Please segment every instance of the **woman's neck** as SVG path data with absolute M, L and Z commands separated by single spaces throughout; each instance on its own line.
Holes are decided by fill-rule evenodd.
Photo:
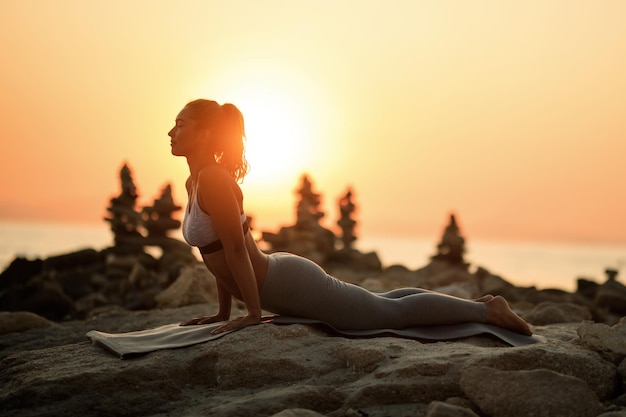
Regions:
M 213 156 L 203 157 L 194 157 L 188 156 L 187 161 L 189 168 L 191 177 L 195 180 L 198 176 L 201 170 L 207 166 L 212 165 L 218 165 Z

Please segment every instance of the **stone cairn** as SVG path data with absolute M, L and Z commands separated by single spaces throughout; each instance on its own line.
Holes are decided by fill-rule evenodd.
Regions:
M 181 223 L 171 216 L 181 208 L 173 202 L 171 185 L 165 186 L 153 205 L 137 210 L 136 203 L 138 196 L 130 168 L 125 163 L 120 171 L 121 193 L 109 200 L 108 215 L 104 220 L 109 223 L 114 237 L 114 245 L 99 251 L 91 248 L 86 248 L 71 253 L 32 260 L 17 257 L 0 276 L 0 311 L 31 311 L 52 320 L 84 318 L 97 309 L 119 306 L 130 310 L 155 308 L 156 296 L 176 280 L 182 268 L 199 263 L 190 247 L 180 240 L 167 236 L 169 231 L 179 228 Z M 151 249 L 160 249 L 161 255 L 157 257 Z
M 163 189 L 160 197 L 154 200 L 154 204 L 143 208 L 142 213 L 142 221 L 147 231 L 149 237 L 166 237 L 169 230 L 177 230 L 181 225 L 180 221 L 172 217 L 173 213 L 182 209 L 182 207 L 175 204 L 173 200 L 171 184 L 167 184 Z
M 464 259 L 465 249 L 465 240 L 461 233 L 454 214 L 450 214 L 449 223 L 445 228 L 440 242 L 437 246 L 437 253 L 430 258 L 434 261 L 442 261 L 452 265 L 460 266 L 466 269 L 469 267 L 469 263 L 466 263 Z
M 356 207 L 352 200 L 353 194 L 352 189 L 348 188 L 346 194 L 339 199 L 340 219 L 336 222 L 342 231 L 341 239 L 342 245 L 342 249 L 347 250 L 353 249 L 353 243 L 356 241 L 357 237 L 355 233 L 356 222 L 352 217 L 356 209 Z
M 296 207 L 296 221 L 294 225 L 281 227 L 278 233 L 262 231 L 262 240 L 270 246 L 267 252 L 287 251 L 306 257 L 325 267 L 329 267 L 336 264 L 355 269 L 379 270 L 383 267 L 376 253 L 362 253 L 352 247 L 357 238 L 354 233 L 356 222 L 351 216 L 357 208 L 352 201 L 352 191 L 348 190 L 339 202 L 341 217 L 337 223 L 343 231 L 341 237 L 336 236 L 332 231 L 324 227 L 319 223 L 325 214 L 320 208 L 321 202 L 321 195 L 313 191 L 313 185 L 307 174 L 302 176 L 301 184 L 296 193 L 299 197 Z
M 132 173 L 127 164 L 124 164 L 120 171 L 121 192 L 119 196 L 111 198 L 109 207 L 106 208 L 110 216 L 103 219 L 110 223 L 110 228 L 114 236 L 115 248 L 120 250 L 120 252 L 126 252 L 130 250 L 137 249 L 138 245 L 132 244 L 142 237 L 140 230 L 142 220 L 140 212 L 135 209 L 136 201 L 138 197 L 137 189 L 132 178 Z
M 111 198 L 107 211 L 111 214 L 103 219 L 110 223 L 114 238 L 115 245 L 113 249 L 120 253 L 141 252 L 145 246 L 168 247 L 172 239 L 168 237 L 168 231 L 177 230 L 181 225 L 181 221 L 173 218 L 173 212 L 179 211 L 182 207 L 175 204 L 173 200 L 171 184 L 166 184 L 162 190 L 160 196 L 154 200 L 153 205 L 144 207 L 140 209 L 136 209 L 137 189 L 133 181 L 131 171 L 127 164 L 124 164 L 120 171 L 121 192 L 119 196 Z

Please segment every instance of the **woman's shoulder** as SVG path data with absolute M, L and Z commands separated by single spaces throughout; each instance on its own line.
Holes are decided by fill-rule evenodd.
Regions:
M 239 201 L 243 201 L 243 194 L 239 186 L 233 177 L 227 170 L 219 166 L 210 165 L 203 168 L 198 174 L 198 184 L 201 191 L 199 194 L 201 201 L 204 198 L 212 198 L 209 196 L 222 196 L 226 194 L 233 193 Z
M 198 181 L 201 188 L 206 189 L 208 188 L 218 190 L 230 189 L 234 188 L 239 189 L 238 185 L 230 173 L 222 167 L 218 165 L 210 165 L 203 168 L 198 175 Z
M 230 182 L 234 181 L 234 180 L 228 171 L 224 168 L 218 165 L 209 165 L 202 168 L 198 174 L 198 178 L 201 183 L 212 182 Z

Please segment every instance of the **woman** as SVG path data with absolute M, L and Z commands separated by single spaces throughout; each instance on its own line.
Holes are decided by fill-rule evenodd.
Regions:
M 186 157 L 191 176 L 185 181 L 189 199 L 183 224 L 183 234 L 188 244 L 199 247 L 205 265 L 216 277 L 219 306 L 217 314 L 190 319 L 180 325 L 204 324 L 229 320 L 232 296 L 245 302 L 247 315 L 236 318 L 215 329 L 214 333 L 239 329 L 260 323 L 262 309 L 275 313 L 321 320 L 339 329 L 351 329 L 402 328 L 414 326 L 448 324 L 467 322 L 484 322 L 525 334 L 531 334 L 528 325 L 511 310 L 504 298 L 488 296 L 472 301 L 420 289 L 402 289 L 383 294 L 374 294 L 362 288 L 336 279 L 326 274 L 319 266 L 305 258 L 286 253 L 266 254 L 260 250 L 249 232 L 243 205 L 243 194 L 237 183 L 246 175 L 248 166 L 244 153 L 244 126 L 242 113 L 232 104 L 219 105 L 216 101 L 202 100 L 191 101 L 180 112 L 170 133 L 172 155 Z

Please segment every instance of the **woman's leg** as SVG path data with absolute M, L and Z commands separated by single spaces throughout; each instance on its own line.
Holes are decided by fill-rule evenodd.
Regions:
M 395 299 L 403 297 L 410 295 L 422 293 L 427 292 L 433 292 L 425 289 L 417 288 L 399 288 L 401 289 L 396 289 L 383 293 L 375 293 L 375 294 L 386 298 Z
M 280 314 L 309 318 L 323 321 L 339 329 L 358 329 L 401 328 L 425 325 L 448 324 L 472 321 L 477 322 L 484 322 L 486 318 L 486 304 L 418 289 L 406 289 L 390 292 L 387 297 L 375 294 L 355 285 L 349 284 L 329 276 L 317 265 L 307 259 L 287 254 L 273 254 L 270 259 L 267 277 L 261 292 L 261 301 L 263 309 Z

